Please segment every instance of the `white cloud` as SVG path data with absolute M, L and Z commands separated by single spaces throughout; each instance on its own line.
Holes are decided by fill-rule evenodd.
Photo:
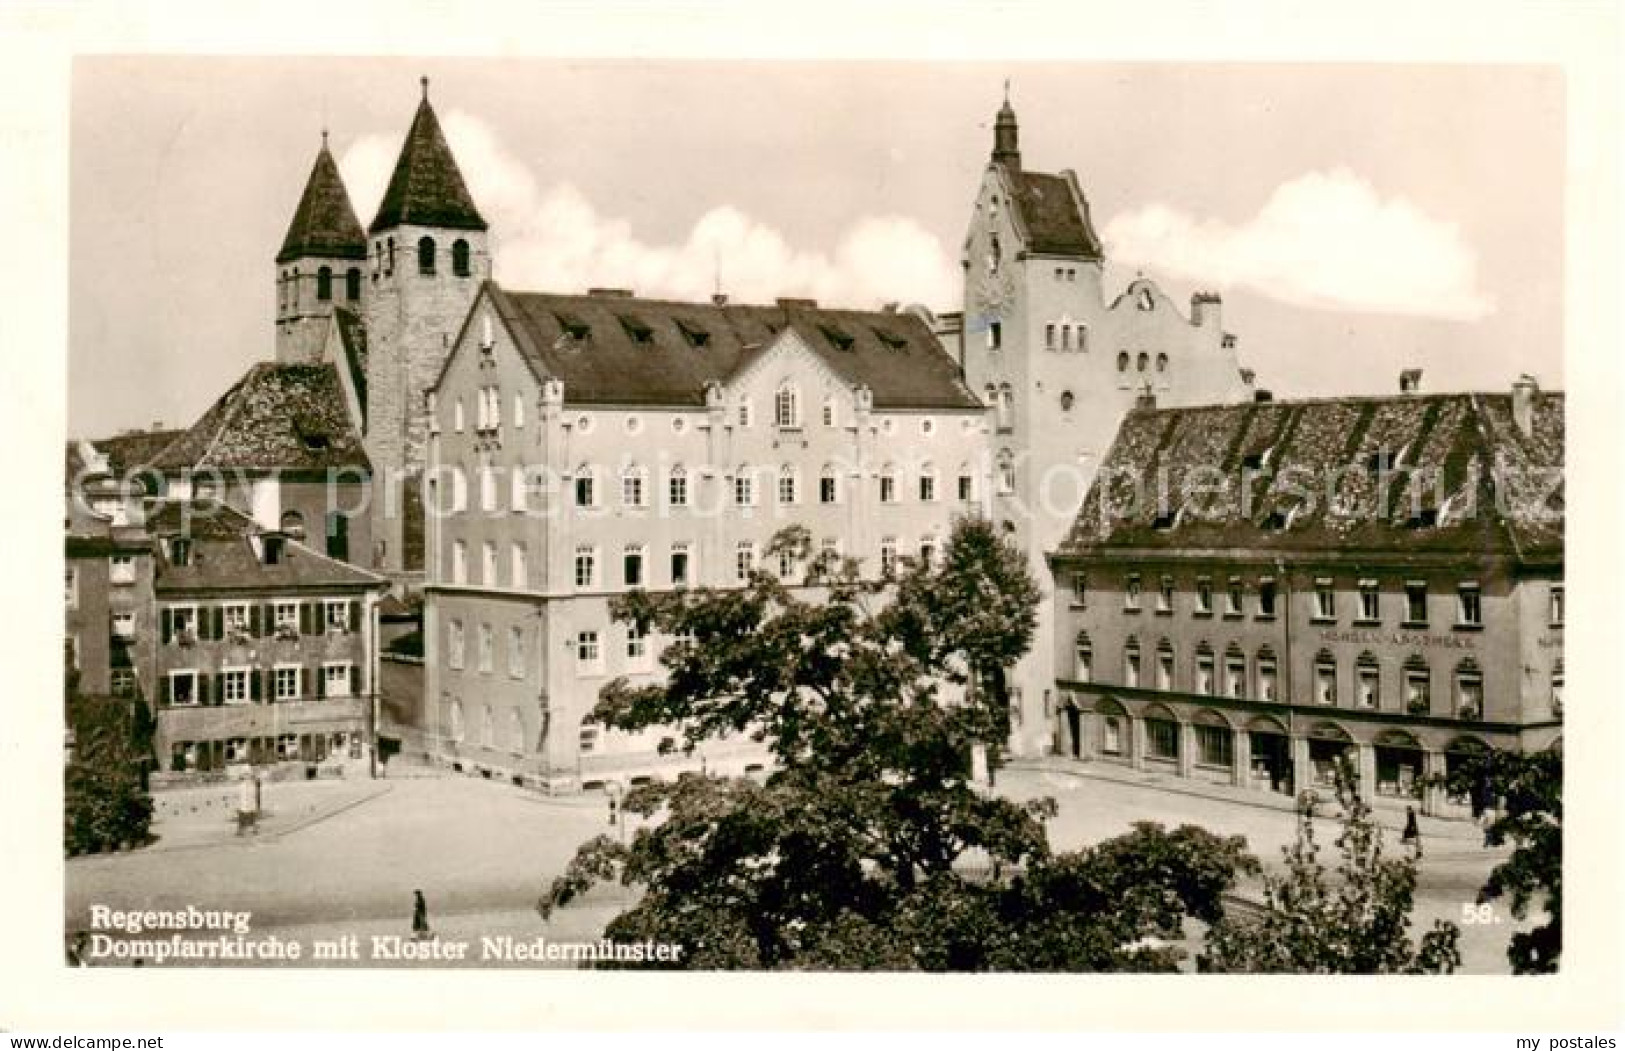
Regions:
M 1158 203 L 1114 218 L 1104 229 L 1110 258 L 1210 285 L 1242 287 L 1296 305 L 1473 321 L 1491 314 L 1495 304 L 1478 286 L 1476 258 L 1455 226 L 1431 217 L 1402 197 L 1383 198 L 1370 183 L 1345 169 L 1305 174 L 1278 186 L 1261 210 L 1246 223 L 1234 226 L 1211 220 L 1200 220 Z
M 907 217 L 865 216 L 841 234 L 830 253 L 798 249 L 773 227 L 730 206 L 717 207 L 698 217 L 680 244 L 650 244 L 640 239 L 626 221 L 604 214 L 576 187 L 566 182 L 543 188 L 526 165 L 500 143 L 485 123 L 462 112 L 448 111 L 443 128 L 475 199 L 492 228 L 498 281 L 517 289 L 578 293 L 590 287 L 627 287 L 646 297 L 705 300 L 713 293 L 720 264 L 723 290 L 736 302 L 770 302 L 778 296 L 812 297 L 827 305 L 873 307 L 887 301 L 922 302 L 936 309 L 948 309 L 959 300 L 957 267 L 936 237 Z M 374 214 L 399 148 L 399 136 L 367 135 L 345 149 L 339 164 L 363 222 Z

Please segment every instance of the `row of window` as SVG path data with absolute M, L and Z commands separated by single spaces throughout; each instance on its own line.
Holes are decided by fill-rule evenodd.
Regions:
M 314 667 L 294 663 L 278 664 L 268 667 L 227 667 L 211 672 L 195 669 L 172 670 L 159 678 L 160 706 L 232 706 L 360 696 L 361 692 L 360 669 L 354 662 L 326 662 Z
M 1068 352 L 1072 351 L 1087 352 L 1089 348 L 1088 341 L 1088 326 L 1080 323 L 1075 324 L 1068 321 L 1046 323 L 1045 328 L 1045 350 Z
M 1354 624 L 1371 625 L 1381 624 L 1381 583 L 1373 578 L 1361 578 L 1356 582 Z M 1481 627 L 1483 623 L 1482 585 L 1469 580 L 1456 586 L 1456 627 Z M 1311 620 L 1333 624 L 1339 617 L 1339 594 L 1334 578 L 1320 577 L 1313 581 Z M 1425 627 L 1429 621 L 1429 586 L 1425 581 L 1408 580 L 1403 584 L 1404 608 L 1403 625 Z M 1254 616 L 1262 620 L 1277 616 L 1279 592 L 1275 577 L 1259 577 L 1253 584 Z M 1222 596 L 1224 616 L 1232 617 L 1246 616 L 1247 584 L 1241 576 L 1229 576 L 1225 582 Z M 1215 584 L 1212 576 L 1197 576 L 1192 594 L 1191 614 L 1212 615 L 1215 611 Z M 1158 578 L 1153 609 L 1158 614 L 1175 613 L 1179 593 L 1174 575 L 1163 574 Z M 1134 613 L 1143 609 L 1143 575 L 1131 572 L 1124 577 L 1122 591 L 1123 611 Z M 1548 621 L 1553 626 L 1562 626 L 1564 619 L 1564 589 L 1562 584 L 1551 584 L 1548 591 Z M 1080 573 L 1073 576 L 1073 604 L 1081 608 L 1088 605 L 1089 575 Z
M 281 309 L 285 312 L 298 310 L 300 306 L 301 271 L 297 266 L 282 273 L 283 280 L 279 287 Z M 333 298 L 333 284 L 335 275 L 332 267 L 323 265 L 316 272 L 316 297 L 319 302 L 330 302 Z M 353 267 L 344 272 L 345 299 L 353 303 L 361 298 L 361 270 Z
M 396 245 L 393 236 L 374 242 L 373 278 L 392 275 L 395 265 Z M 431 236 L 421 236 L 417 243 L 417 267 L 420 275 L 433 276 L 437 269 L 437 244 Z M 471 250 L 468 242 L 460 237 L 452 244 L 452 274 L 457 277 L 471 277 Z
M 222 769 L 226 766 L 243 763 L 258 765 L 281 761 L 323 762 L 330 757 L 360 758 L 362 735 L 343 732 L 297 734 L 289 733 L 260 737 L 235 737 L 222 740 L 199 741 L 181 740 L 172 742 L 169 769 L 174 772 L 208 772 Z
M 303 601 L 287 600 L 264 603 L 234 602 L 215 605 L 179 604 L 163 606 L 160 611 L 161 644 L 189 645 L 201 641 L 245 641 L 255 638 L 294 638 L 311 635 L 352 633 L 361 629 L 361 603 L 353 598 Z M 115 618 L 115 634 L 119 624 Z
M 570 643 L 578 675 L 599 677 L 605 673 L 605 657 L 602 633 L 596 629 L 579 631 Z M 635 625 L 627 624 L 624 628 L 624 663 L 620 670 L 629 673 L 650 673 L 654 667 L 654 652 L 647 632 L 639 630 Z M 508 677 L 523 680 L 528 672 L 528 633 L 522 626 L 511 625 L 505 633 L 505 665 Z M 489 622 L 481 622 L 474 628 L 475 662 L 474 671 L 491 675 L 497 665 L 496 630 Z M 453 618 L 448 621 L 446 666 L 454 670 L 465 670 L 467 666 L 468 631 L 463 619 Z

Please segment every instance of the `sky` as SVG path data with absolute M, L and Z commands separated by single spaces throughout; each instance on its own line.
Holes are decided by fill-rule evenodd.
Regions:
M 1533 65 L 872 63 L 450 59 L 78 57 L 73 66 L 70 125 L 69 434 L 99 436 L 147 425 L 187 426 L 253 362 L 274 357 L 274 259 L 326 129 L 363 226 L 369 222 L 428 75 L 431 99 L 492 234 L 496 280 L 511 288 L 568 292 L 607 285 L 668 298 L 707 298 L 718 286 L 738 302 L 804 295 L 845 307 L 920 302 L 937 311 L 960 309 L 959 252 L 1007 77 L 1027 169 L 1076 172 L 1107 250 L 1107 297 L 1141 272 L 1184 302 L 1194 290 L 1220 290 L 1241 359 L 1278 398 L 1394 392 L 1401 368 L 1423 367 L 1426 390 L 1505 389 L 1522 372 L 1555 389 L 1563 386 L 1564 82 L 1559 68 Z

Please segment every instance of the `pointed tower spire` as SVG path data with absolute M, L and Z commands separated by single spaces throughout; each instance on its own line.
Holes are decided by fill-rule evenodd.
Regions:
M 347 258 L 365 259 L 367 254 L 366 237 L 355 214 L 337 165 L 328 149 L 327 132 L 322 130 L 322 144 L 276 260 L 280 264 L 302 257 Z
M 422 97 L 377 214 L 368 229 L 373 233 L 402 224 L 485 231 L 487 224 L 476 208 L 428 98 L 428 77 L 421 77 Z
M 1003 103 L 997 115 L 995 127 L 995 142 L 991 159 L 996 163 L 1002 164 L 1014 171 L 1020 171 L 1021 161 L 1018 142 L 1018 127 L 1016 115 L 1009 101 L 1009 80 L 1005 79 Z

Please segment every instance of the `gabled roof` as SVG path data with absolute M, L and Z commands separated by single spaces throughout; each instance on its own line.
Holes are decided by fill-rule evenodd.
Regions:
M 827 309 L 795 301 L 775 306 L 691 303 L 623 297 L 507 292 L 492 282 L 485 286 L 495 309 L 537 375 L 561 378 L 569 403 L 699 406 L 708 382 L 725 382 L 788 327 L 834 372 L 852 386 L 868 385 L 876 409 L 981 409 L 981 404 L 963 383 L 957 366 L 921 319 L 906 313 Z
M 428 99 L 426 83 L 425 93 L 406 137 L 378 211 L 368 229 L 374 233 L 389 227 L 405 224 L 484 231 L 488 228 L 474 203 Z
M 185 435 L 165 449 L 152 465 L 165 470 L 209 468 L 316 470 L 344 468 L 371 469 L 356 426 L 350 417 L 335 364 L 259 363 L 214 403 Z
M 379 586 L 385 582 L 380 576 L 326 556 L 291 538 L 286 539 L 280 560 L 272 566 L 263 563 L 250 538 L 265 532 L 252 519 L 230 506 L 158 500 L 149 510 L 149 530 L 158 537 L 181 535 L 191 538 L 192 547 L 187 565 L 176 565 L 163 553 L 155 559 L 155 592 L 162 593 L 191 590 Z
M 1460 554 L 1545 562 L 1561 559 L 1563 550 L 1564 396 L 1560 393 L 1535 393 L 1526 434 L 1515 420 L 1512 394 L 1459 394 L 1255 403 L 1229 406 L 1135 411 L 1127 415 L 1059 554 L 1082 555 L 1117 548 Z
M 125 475 L 138 468 L 155 464 L 166 448 L 187 433 L 183 430 L 172 429 L 129 433 L 94 441 L 93 446 L 107 458 L 110 469 L 116 474 Z
M 1088 206 L 1070 173 L 1051 174 L 1017 170 L 1005 165 L 999 165 L 1026 236 L 1026 250 L 1033 253 L 1075 256 L 1096 260 L 1104 258 L 1103 248 L 1090 220 Z
M 323 143 L 276 259 L 279 264 L 303 257 L 329 257 L 365 259 L 367 255 L 366 237 L 355 214 L 338 168 L 327 146 L 324 132 Z

